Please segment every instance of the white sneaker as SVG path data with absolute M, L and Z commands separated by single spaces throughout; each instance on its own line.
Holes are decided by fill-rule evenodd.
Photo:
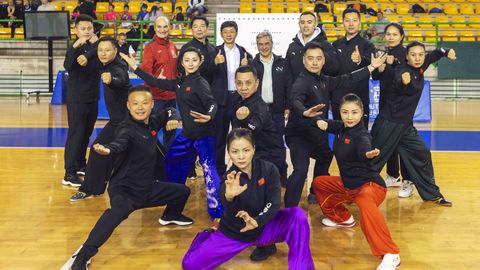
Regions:
M 396 178 L 391 176 L 387 174 L 384 180 L 387 188 L 390 187 L 399 187 L 403 184 L 402 183 L 400 179 L 400 176 Z
M 401 263 L 399 254 L 392 254 L 388 253 L 386 254 L 385 254 L 382 261 L 377 268 L 377 270 L 394 270 L 398 268 L 400 264 Z
M 407 198 L 412 196 L 413 194 L 413 186 L 414 186 L 413 182 L 412 182 L 408 180 L 403 180 L 403 184 L 401 189 L 398 193 L 398 197 L 403 198 Z
M 329 227 L 344 228 L 349 228 L 353 227 L 356 223 L 352 215 L 349 219 L 343 222 L 339 223 L 337 223 L 328 218 L 323 218 L 322 220 L 322 224 Z

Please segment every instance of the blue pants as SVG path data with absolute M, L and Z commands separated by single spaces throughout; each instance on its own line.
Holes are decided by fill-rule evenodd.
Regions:
M 215 160 L 216 138 L 213 136 L 208 136 L 193 140 L 186 138 L 181 135 L 178 135 L 171 145 L 165 159 L 165 165 L 167 178 L 169 182 L 184 184 L 197 155 L 199 156 L 201 166 L 203 171 L 206 188 L 207 205 L 208 213 L 212 219 L 222 217 L 224 209 L 219 198 L 218 193 L 220 186 L 220 178 L 217 172 L 215 164 Z

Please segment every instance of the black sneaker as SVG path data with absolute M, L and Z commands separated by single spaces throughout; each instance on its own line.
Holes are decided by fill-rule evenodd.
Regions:
M 80 192 L 75 193 L 70 199 L 71 202 L 74 202 L 79 201 L 84 199 L 88 199 L 92 198 L 93 195 L 91 194 L 79 191 Z
M 259 246 L 255 248 L 255 249 L 250 256 L 250 259 L 257 262 L 266 260 L 270 256 L 276 253 L 277 250 L 275 244 L 273 244 L 268 246 L 262 247 Z
M 80 176 L 85 176 L 85 168 L 84 168 L 77 170 L 76 174 Z
M 66 174 L 63 180 L 62 179 L 62 184 L 68 186 L 76 187 L 80 187 L 82 183 L 81 179 L 75 174 Z
M 176 217 L 170 217 L 164 214 L 159 220 L 158 220 L 160 224 L 166 226 L 164 225 L 175 224 L 180 226 L 184 226 L 191 225 L 193 222 L 194 221 L 190 218 L 183 215 L 180 215 Z
M 88 264 L 90 264 L 90 260 L 85 258 L 85 257 L 77 255 L 70 269 L 73 270 L 88 270 Z
M 433 199 L 432 201 L 437 204 L 441 206 L 450 207 L 454 204 L 450 201 L 449 201 L 442 197 L 438 197 L 440 198 Z

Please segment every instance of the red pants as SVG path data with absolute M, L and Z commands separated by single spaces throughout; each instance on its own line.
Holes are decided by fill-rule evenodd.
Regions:
M 343 202 L 352 202 L 356 203 L 360 211 L 360 220 L 361 228 L 370 246 L 373 255 L 381 258 L 385 253 L 398 254 L 400 250 L 393 241 L 383 216 L 378 207 L 384 200 L 386 193 L 386 188 L 372 182 L 368 182 L 358 188 L 350 190 L 344 187 L 341 177 L 337 176 L 317 176 L 312 183 L 316 196 L 317 200 L 325 216 L 338 224 L 347 220 L 351 217 L 351 213 L 343 206 Z

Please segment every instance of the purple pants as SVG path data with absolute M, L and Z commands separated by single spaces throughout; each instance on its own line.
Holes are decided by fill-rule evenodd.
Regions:
M 251 246 L 266 246 L 273 243 L 286 242 L 289 247 L 288 262 L 289 270 L 311 270 L 315 269 L 309 245 L 310 231 L 308 221 L 305 213 L 300 207 L 281 209 L 266 225 L 261 235 L 256 241 L 247 243 L 235 240 L 228 237 L 218 230 L 212 233 L 208 232 L 200 232 L 193 241 L 183 260 L 183 269 L 188 270 L 204 270 L 213 269 L 229 260 L 237 254 Z

